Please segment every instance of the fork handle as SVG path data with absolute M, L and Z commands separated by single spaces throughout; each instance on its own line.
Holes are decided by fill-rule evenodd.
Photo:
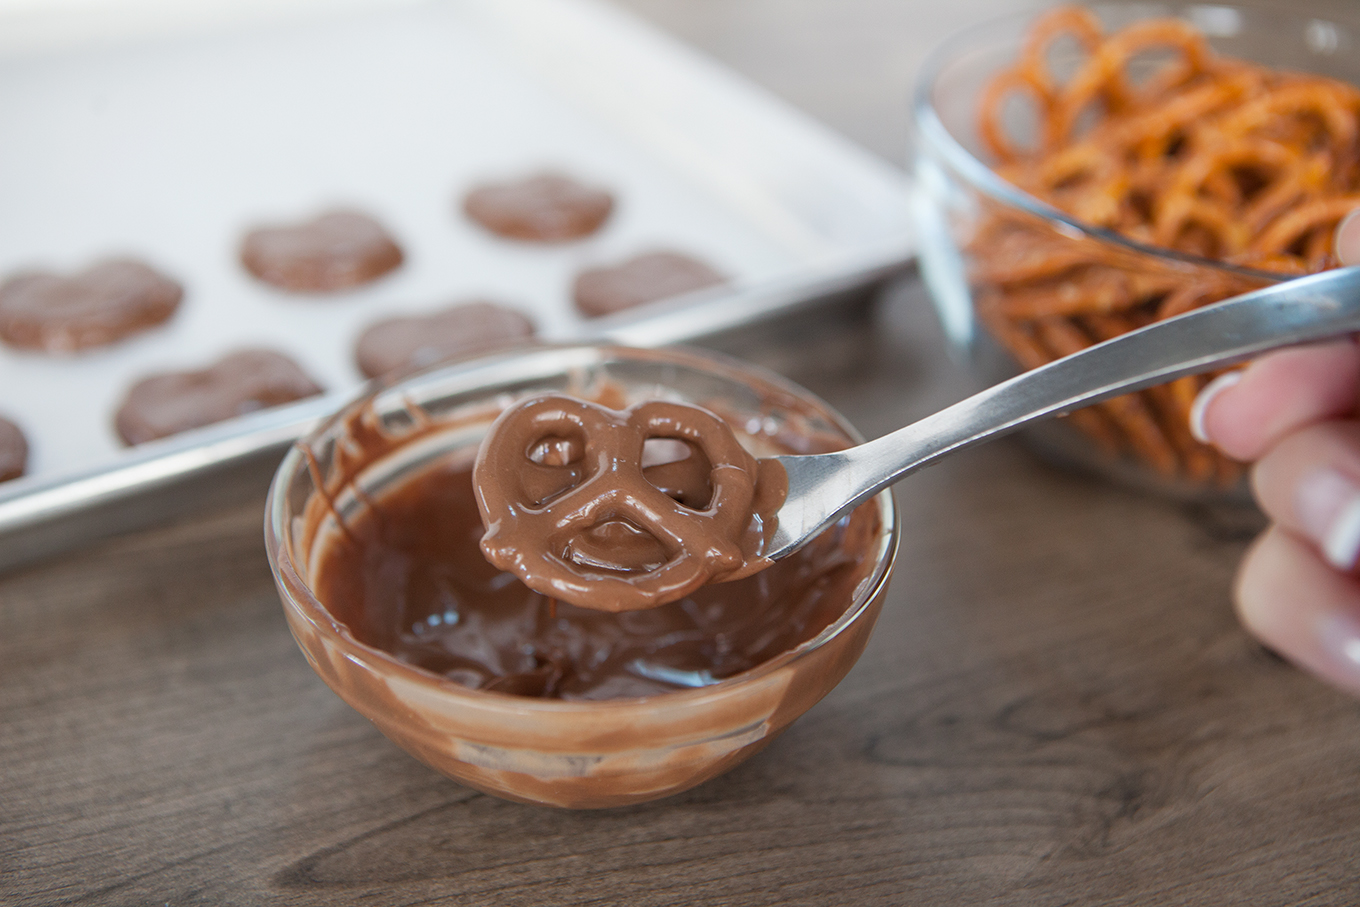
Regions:
M 832 454 L 778 458 L 788 472 L 790 499 L 808 494 L 808 500 L 788 515 L 781 509 L 777 531 L 767 549 L 773 557 L 789 551 L 849 510 L 897 480 L 947 454 L 1015 430 L 1038 419 L 1065 413 L 1124 394 L 1252 358 L 1269 350 L 1360 331 L 1360 266 L 1286 281 L 1121 335 L 1005 381 L 910 425 L 859 446 Z

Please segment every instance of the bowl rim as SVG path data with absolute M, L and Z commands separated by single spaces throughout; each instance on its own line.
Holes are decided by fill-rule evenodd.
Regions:
M 590 700 L 545 699 L 470 688 L 437 674 L 402 661 L 386 651 L 359 641 L 317 598 L 290 555 L 281 505 L 293 473 L 308 470 L 302 448 L 311 441 L 322 436 L 348 415 L 378 397 L 401 387 L 405 382 L 485 369 L 499 361 L 544 354 L 594 351 L 602 364 L 612 355 L 661 360 L 699 368 L 728 378 L 749 377 L 810 404 L 855 443 L 863 443 L 864 438 L 842 414 L 815 394 L 767 368 L 716 352 L 678 345 L 661 348 L 633 348 L 606 343 L 534 343 L 450 363 L 445 363 L 373 382 L 291 446 L 272 478 L 265 506 L 264 531 L 267 558 L 285 609 L 372 670 L 398 674 L 409 682 L 464 699 L 481 710 L 497 712 L 566 714 L 608 711 L 625 712 L 662 703 L 691 710 L 738 695 L 791 664 L 824 648 L 858 621 L 884 591 L 890 579 L 900 543 L 900 526 L 890 488 L 872 498 L 878 504 L 881 523 L 872 571 L 857 585 L 854 600 L 836 620 L 810 639 L 751 668 L 702 687 L 675 690 L 646 696 Z M 302 599 L 293 593 L 296 588 L 306 593 Z
M 1058 230 L 1118 247 L 1124 251 L 1256 280 L 1278 283 L 1296 276 L 1247 267 L 1130 239 L 1114 230 L 1087 223 L 1034 196 L 998 175 L 994 169 L 966 148 L 944 124 L 931 98 L 942 72 L 968 51 L 975 48 L 982 37 L 1009 34 L 1015 47 L 1021 47 L 1031 23 L 1057 6 L 1049 6 L 996 17 L 955 32 L 928 55 L 918 74 L 911 98 L 911 119 L 917 141 L 916 156 L 920 161 L 923 145 L 936 153 L 978 192 L 1055 225 Z M 1103 12 L 1121 11 L 1126 16 L 1131 12 L 1183 18 L 1192 10 L 1230 10 L 1242 16 L 1294 21 L 1304 24 L 1321 23 L 1340 27 L 1360 35 L 1360 20 L 1350 24 L 1287 9 L 1255 7 L 1231 3 L 1179 2 L 1175 0 L 1152 0 L 1134 3 L 1075 3 L 1101 17 Z

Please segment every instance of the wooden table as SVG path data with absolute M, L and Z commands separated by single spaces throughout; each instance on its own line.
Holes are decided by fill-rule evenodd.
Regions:
M 1004 441 L 957 457 L 901 485 L 903 541 L 890 600 L 869 648 L 849 678 L 758 758 L 699 789 L 657 804 L 600 812 L 555 811 L 500 802 L 437 776 L 389 743 L 313 676 L 286 630 L 261 544 L 262 493 L 236 507 L 0 576 L 0 902 L 44 904 L 969 904 L 1353 904 L 1360 900 L 1360 707 L 1267 653 L 1238 629 L 1229 604 L 1230 577 L 1258 516 L 1158 501 L 1043 465 L 1018 443 Z M 995 0 L 931 4 L 870 0 L 627 0 L 629 5 L 717 54 L 874 149 L 899 160 L 905 148 L 904 98 L 922 54 L 946 32 L 1002 8 Z M 960 398 L 972 384 L 948 359 L 921 284 L 912 277 L 882 296 L 868 320 L 843 319 L 832 332 L 765 345 L 757 355 L 829 399 L 871 436 Z

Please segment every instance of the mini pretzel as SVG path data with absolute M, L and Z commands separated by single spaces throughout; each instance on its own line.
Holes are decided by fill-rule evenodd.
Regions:
M 560 395 L 525 399 L 501 414 L 483 443 L 472 474 L 486 532 L 480 545 L 489 561 L 543 594 L 596 610 L 621 611 L 649 608 L 682 597 L 707 582 L 726 578 L 747 564 L 742 542 L 751 523 L 758 464 L 720 418 L 698 407 L 666 402 L 647 402 L 619 411 Z M 688 506 L 657 487 L 646 474 L 666 467 L 643 467 L 643 447 L 650 438 L 682 441 L 707 459 L 711 497 L 700 507 Z M 647 549 L 664 551 L 664 563 L 594 564 L 572 554 L 590 532 L 607 533 L 611 528 Z M 619 556 L 626 561 L 626 545 Z
M 1013 64 L 998 71 L 978 95 L 977 132 L 1001 177 L 1081 221 L 1143 243 L 1287 277 L 1334 267 L 1333 233 L 1339 220 L 1360 206 L 1360 88 L 1330 78 L 1277 71 L 1215 54 L 1204 36 L 1183 20 L 1144 20 L 1107 35 L 1090 10 L 1066 6 L 1037 20 Z M 1032 368 L 1093 342 L 1265 285 L 1268 278 L 1127 254 L 1111 244 L 1055 229 L 1021 212 L 985 203 L 967 248 L 978 317 L 1021 367 Z M 1188 434 L 1190 404 L 1206 378 L 1198 377 L 1105 403 L 1069 420 L 1100 444 L 1195 482 L 1236 480 L 1241 468 Z M 1035 141 L 1024 143 L 1007 129 L 1006 107 L 1017 94 L 1033 102 Z M 1061 81 L 1049 61 L 1064 60 L 1071 74 Z

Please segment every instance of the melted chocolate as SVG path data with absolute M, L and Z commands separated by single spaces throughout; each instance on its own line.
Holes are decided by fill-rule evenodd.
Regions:
M 184 295 L 181 286 L 141 262 L 130 260 L 111 260 L 98 263 L 71 278 L 40 271 L 17 274 L 0 286 L 0 339 L 13 346 L 50 352 L 68 352 L 108 344 L 166 321 L 176 310 Z
M 728 278 L 705 263 L 687 255 L 669 251 L 655 251 L 642 254 L 614 266 L 591 268 L 580 273 L 574 283 L 572 293 L 574 303 L 582 314 L 593 317 L 610 314 L 655 301 L 725 283 Z
M 27 440 L 21 430 L 15 423 L 0 417 L 0 481 L 5 481 L 22 476 L 26 470 L 28 451 Z
M 844 612 L 871 562 L 879 529 L 878 505 L 869 502 L 800 551 L 745 579 L 702 587 L 681 600 L 652 609 L 613 614 L 552 601 L 487 562 L 479 548 L 482 530 L 467 457 L 456 454 L 384 493 L 347 524 L 347 531 L 330 533 L 319 554 L 315 585 L 318 600 L 362 642 L 468 687 L 541 697 L 592 700 L 644 696 L 710 683 L 756 666 L 816 636 Z
M 403 252 L 376 220 L 358 211 L 340 210 L 323 214 L 306 223 L 260 227 L 251 231 L 243 240 L 239 256 L 245 268 L 260 280 L 293 292 L 318 293 L 342 290 L 367 283 L 398 267 L 403 262 Z
M 356 344 L 356 363 L 365 376 L 371 378 L 397 371 L 417 368 L 451 359 L 472 352 L 510 344 L 533 337 L 535 330 L 533 322 L 520 312 L 491 303 L 478 301 L 455 306 L 429 315 L 391 318 L 373 324 L 363 331 Z
M 723 420 L 701 407 L 653 400 L 620 410 L 557 394 L 524 399 L 501 414 L 483 442 L 472 474 L 487 531 L 480 546 L 489 561 L 541 592 L 589 608 L 611 611 L 646 609 L 678 599 L 707 583 L 739 578 L 770 564 L 761 554 L 786 485 L 778 463 L 758 464 Z
M 321 393 L 321 389 L 288 357 L 270 350 L 245 350 L 227 356 L 206 370 L 152 375 L 133 385 L 115 415 L 115 426 L 124 443 L 134 445 Z
M 473 188 L 464 199 L 464 211 L 473 220 L 497 235 L 514 240 L 537 242 L 558 242 L 578 239 L 596 232 L 608 218 L 614 206 L 613 197 L 607 191 L 583 184 L 567 176 L 548 172 L 509 182 L 487 184 Z

